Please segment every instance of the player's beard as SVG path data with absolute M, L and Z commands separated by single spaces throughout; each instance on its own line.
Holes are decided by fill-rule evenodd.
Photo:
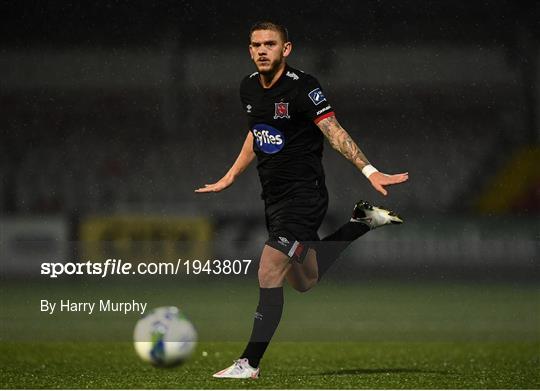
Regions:
M 256 64 L 258 70 L 261 75 L 270 76 L 272 76 L 277 73 L 278 70 L 283 62 L 283 57 L 274 60 L 270 62 L 270 66 L 267 66 L 263 68 L 260 67 L 259 64 Z

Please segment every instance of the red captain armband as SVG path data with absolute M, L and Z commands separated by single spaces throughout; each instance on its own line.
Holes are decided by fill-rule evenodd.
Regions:
M 314 118 L 314 123 L 317 124 L 321 121 L 329 117 L 334 116 L 335 116 L 335 113 L 332 111 L 329 112 L 324 114 L 320 116 L 315 119 Z

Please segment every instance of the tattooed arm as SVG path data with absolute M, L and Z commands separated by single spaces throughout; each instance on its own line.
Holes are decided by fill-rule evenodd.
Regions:
M 333 148 L 339 152 L 360 170 L 370 163 L 366 157 L 349 135 L 346 130 L 342 128 L 335 116 L 331 116 L 325 119 L 324 119 L 318 123 L 318 126 L 326 137 Z
M 331 116 L 324 119 L 317 124 L 321 131 L 325 135 L 332 147 L 339 152 L 360 170 L 370 164 L 367 158 L 350 136 L 345 129 L 342 128 L 335 116 Z M 405 182 L 408 178 L 408 173 L 404 173 L 392 175 L 389 175 L 376 171 L 369 174 L 368 178 L 374 188 L 384 195 L 388 194 L 384 186 Z

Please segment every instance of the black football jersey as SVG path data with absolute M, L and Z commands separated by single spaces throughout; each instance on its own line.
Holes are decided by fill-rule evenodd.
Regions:
M 331 106 L 325 97 L 318 81 L 312 76 L 286 65 L 285 70 L 275 84 L 267 90 L 260 84 L 258 71 L 242 79 L 240 90 L 241 101 L 248 118 L 248 126 L 254 137 L 253 149 L 258 159 L 257 167 L 263 191 L 262 199 L 279 199 L 296 194 L 306 194 L 324 184 L 324 173 L 322 165 L 322 156 L 324 136 L 316 124 L 323 119 L 334 114 Z

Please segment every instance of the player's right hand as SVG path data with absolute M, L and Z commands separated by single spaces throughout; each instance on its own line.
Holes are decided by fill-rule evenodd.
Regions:
M 204 187 L 199 188 L 194 191 L 197 193 L 218 192 L 219 192 L 231 186 L 234 181 L 234 179 L 228 176 L 225 176 L 216 182 L 211 184 L 205 184 Z

